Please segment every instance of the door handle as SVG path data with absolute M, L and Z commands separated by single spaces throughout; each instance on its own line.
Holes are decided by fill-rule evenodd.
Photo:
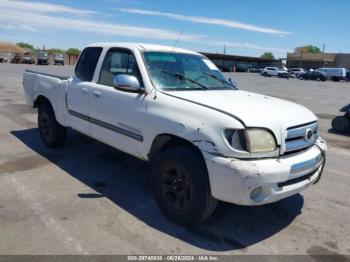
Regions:
M 101 96 L 101 92 L 97 91 L 94 91 L 93 93 L 95 97 L 100 97 Z
M 88 88 L 81 88 L 82 93 L 87 93 L 88 92 Z

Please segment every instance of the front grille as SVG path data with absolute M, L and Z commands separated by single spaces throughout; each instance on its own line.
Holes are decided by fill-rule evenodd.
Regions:
M 285 146 L 284 153 L 294 153 L 305 149 L 311 146 L 316 143 L 317 138 L 318 128 L 318 123 L 316 122 L 312 122 L 302 125 L 300 125 L 287 128 L 287 135 L 285 141 Z M 312 135 L 308 137 L 308 133 L 310 133 L 309 135 L 311 134 L 312 131 Z

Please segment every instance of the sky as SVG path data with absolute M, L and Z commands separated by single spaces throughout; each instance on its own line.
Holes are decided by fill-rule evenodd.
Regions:
M 350 0 L 252 0 L 248 1 L 236 0 L 178 0 L 174 1 L 168 0 L 50 0 L 0 0 L 0 41 L 19 42 L 28 42 L 39 48 L 58 48 L 67 49 L 72 47 L 81 48 L 90 43 L 97 42 L 137 42 L 170 45 L 200 51 L 223 53 L 240 55 L 253 56 L 259 56 L 265 52 L 271 52 L 278 58 L 285 58 L 287 52 L 292 52 L 296 47 L 310 44 L 318 46 L 322 49 L 324 43 L 326 52 L 337 52 L 350 53 Z

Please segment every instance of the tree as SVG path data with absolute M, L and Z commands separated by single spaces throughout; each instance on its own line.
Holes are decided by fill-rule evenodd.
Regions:
M 319 47 L 312 45 L 305 45 L 307 46 L 298 47 L 295 49 L 295 53 L 310 53 L 317 54 L 321 53 L 321 49 Z
M 76 55 L 77 57 L 80 53 L 80 50 L 76 48 L 70 48 L 66 51 L 66 55 L 72 56 Z
M 63 54 L 66 52 L 64 50 L 57 48 L 51 48 L 53 49 L 49 49 L 48 52 L 50 54 Z
M 263 53 L 260 57 L 262 58 L 269 59 L 273 60 L 271 59 L 275 59 L 274 55 L 270 52 L 267 52 Z
M 16 44 L 18 46 L 25 49 L 30 49 L 34 51 L 34 46 L 28 43 L 22 42 L 20 42 Z

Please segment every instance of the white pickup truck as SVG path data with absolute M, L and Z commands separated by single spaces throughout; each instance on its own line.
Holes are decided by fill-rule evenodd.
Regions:
M 155 45 L 123 43 L 100 43 L 90 45 L 83 50 L 78 60 L 73 77 L 63 77 L 29 71 L 24 72 L 24 91 L 27 104 L 38 109 L 38 126 L 43 142 L 50 147 L 60 146 L 65 142 L 66 128 L 70 127 L 78 131 L 152 164 L 151 178 L 155 197 L 160 208 L 168 218 L 180 224 L 194 224 L 203 221 L 211 215 L 219 200 L 242 205 L 260 205 L 277 201 L 295 194 L 311 186 L 319 180 L 325 164 L 326 143 L 319 135 L 318 121 L 314 114 L 302 106 L 279 99 L 240 90 L 218 70 L 214 64 L 201 54 L 182 49 Z

